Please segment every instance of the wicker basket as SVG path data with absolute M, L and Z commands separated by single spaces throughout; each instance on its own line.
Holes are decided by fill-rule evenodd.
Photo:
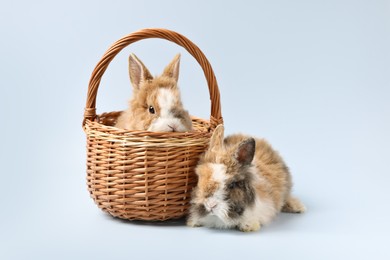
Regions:
M 164 29 L 144 29 L 128 35 L 115 42 L 106 52 L 96 66 L 90 79 L 83 123 L 83 128 L 87 136 L 87 185 L 91 196 L 99 207 L 113 216 L 131 220 L 164 220 L 178 218 L 185 216 L 187 212 L 192 188 L 196 183 L 194 169 L 200 156 L 208 146 L 210 136 L 214 128 L 223 122 L 221 114 L 220 101 L 220 96 L 215 76 L 209 62 L 199 48 L 185 37 L 175 32 Z M 113 58 L 124 48 L 132 43 L 149 38 L 160 38 L 168 40 L 182 46 L 196 59 L 203 69 L 208 85 L 211 102 L 211 112 L 210 121 L 193 117 L 194 131 L 187 133 L 165 133 L 142 131 L 129 131 L 113 127 L 120 112 L 112 112 L 96 115 L 96 97 L 101 78 Z

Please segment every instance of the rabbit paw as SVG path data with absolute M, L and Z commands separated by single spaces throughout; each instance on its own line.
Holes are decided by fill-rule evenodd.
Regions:
M 238 229 L 243 232 L 250 232 L 257 231 L 259 230 L 261 226 L 259 222 L 255 222 L 251 223 L 244 223 L 238 226 Z
M 186 223 L 187 226 L 192 227 L 201 227 L 201 224 L 200 224 L 194 220 L 192 219 L 188 219 Z

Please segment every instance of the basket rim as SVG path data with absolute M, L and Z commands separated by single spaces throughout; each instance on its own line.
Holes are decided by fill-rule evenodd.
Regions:
M 94 120 L 86 119 L 85 123 L 83 128 L 86 133 L 91 131 L 98 132 L 101 134 L 115 136 L 125 138 L 144 138 L 144 137 L 160 139 L 175 139 L 192 138 L 196 138 L 211 137 L 211 130 L 209 126 L 209 121 L 196 117 L 192 117 L 193 121 L 195 120 L 204 125 L 205 125 L 205 132 L 199 129 L 186 132 L 155 132 L 143 130 L 131 130 L 123 129 L 112 126 L 108 126 Z

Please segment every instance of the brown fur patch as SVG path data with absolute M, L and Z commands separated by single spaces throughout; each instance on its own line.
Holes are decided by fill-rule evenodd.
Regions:
M 207 198 L 211 196 L 219 187 L 220 184 L 214 180 L 213 179 L 213 171 L 209 164 L 202 164 L 204 165 L 200 165 L 196 168 L 196 172 L 199 176 L 198 185 L 200 193 L 199 195 L 203 198 Z
M 255 164 L 258 170 L 261 174 L 267 181 L 269 185 L 267 193 L 268 193 L 274 203 L 277 210 L 280 211 L 286 200 L 291 191 L 292 183 L 291 176 L 288 168 L 281 157 L 278 152 L 273 149 L 270 144 L 263 139 L 257 139 L 256 142 L 257 146 L 256 149 Z M 259 187 L 260 190 L 264 190 L 264 188 Z
M 283 207 L 282 208 L 282 212 L 293 213 L 301 213 L 305 212 L 306 208 L 305 207 L 299 199 L 289 196 L 286 201 Z
M 190 216 L 207 216 L 210 212 L 206 208 L 206 203 L 210 197 L 211 197 L 220 189 L 223 184 L 218 182 L 213 179 L 214 170 L 212 164 L 198 164 L 197 169 L 196 167 L 196 172 L 198 176 L 198 182 L 197 186 L 193 189 L 191 203 L 192 205 L 190 209 Z

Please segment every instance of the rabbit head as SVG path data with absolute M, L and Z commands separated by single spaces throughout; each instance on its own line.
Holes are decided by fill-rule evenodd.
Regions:
M 117 127 L 132 130 L 143 130 L 159 132 L 184 132 L 192 130 L 192 122 L 189 113 L 183 107 L 178 86 L 177 85 L 179 74 L 180 54 L 176 55 L 161 75 L 157 77 L 153 77 L 149 71 L 139 58 L 132 53 L 129 58 L 129 70 L 130 78 L 133 88 L 133 96 L 130 102 L 129 109 L 118 118 Z
M 223 132 L 225 128 L 221 125 L 215 129 L 210 141 L 209 149 L 204 153 L 196 169 L 196 173 L 198 176 L 198 185 L 194 188 L 191 204 L 189 223 L 191 218 L 195 218 L 198 225 L 210 226 L 224 228 L 228 228 L 238 225 L 243 214 L 246 209 L 255 203 L 256 192 L 253 184 L 257 176 L 254 172 L 252 162 L 255 151 L 255 141 L 253 138 L 237 137 L 243 139 L 236 145 L 231 145 L 224 140 Z

